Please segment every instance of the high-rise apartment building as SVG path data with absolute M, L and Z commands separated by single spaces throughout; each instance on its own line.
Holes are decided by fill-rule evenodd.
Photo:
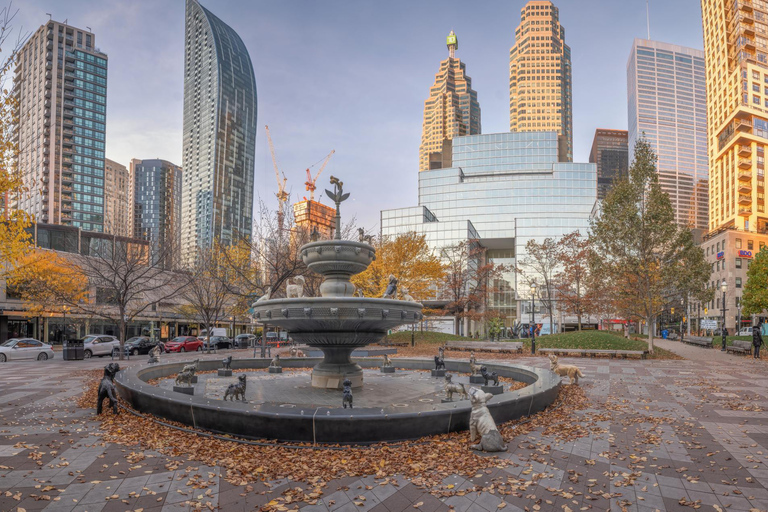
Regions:
M 179 261 L 181 238 L 182 210 L 182 168 L 172 163 L 158 159 L 143 160 L 133 159 L 130 163 L 130 171 L 131 175 L 130 192 L 133 216 L 132 221 L 132 237 L 150 241 L 153 254 L 154 261 L 163 263 L 166 268 L 177 268 Z
M 131 180 L 129 170 L 123 165 L 109 159 L 105 159 L 104 186 L 104 231 L 111 234 L 128 237 L 132 236 L 132 211 L 129 190 Z
M 104 231 L 104 169 L 106 97 L 107 85 L 107 56 L 96 47 L 94 33 L 51 20 L 33 34 L 19 51 L 12 92 L 17 101 L 18 122 L 15 128 L 19 143 L 18 163 L 28 192 L 14 199 L 15 206 L 24 210 L 41 222 L 70 225 L 91 231 Z
M 333 237 L 335 230 L 335 218 L 336 212 L 335 208 L 325 205 L 317 201 L 305 200 L 293 204 L 295 226 L 308 230 L 310 233 L 315 230 L 320 237 L 329 239 Z
M 559 10 L 548 0 L 531 0 L 521 10 L 520 24 L 515 31 L 515 42 L 510 51 L 510 132 L 529 132 L 556 131 L 562 140 L 560 144 L 560 160 L 572 162 L 573 150 L 572 117 L 572 81 L 570 48 L 565 43 L 565 30 L 559 22 Z
M 627 66 L 629 154 L 632 159 L 636 141 L 643 136 L 650 142 L 658 157 L 657 167 L 660 186 L 670 197 L 675 213 L 675 219 L 678 225 L 707 230 L 708 226 L 708 168 L 706 133 L 707 128 L 704 53 L 698 50 L 656 41 L 634 39 Z
M 458 38 L 452 30 L 447 39 L 447 46 L 449 50 L 449 57 L 441 62 L 439 71 L 435 76 L 435 81 L 430 90 L 430 96 L 425 102 L 421 145 L 419 149 L 419 171 L 451 167 L 451 140 L 456 137 L 481 133 L 481 113 L 476 93 L 471 86 L 471 78 L 467 76 L 465 63 L 454 57 L 458 46 Z
M 709 229 L 714 230 L 724 227 L 749 231 L 768 232 L 765 191 L 765 154 L 768 147 L 768 3 L 762 0 L 735 0 L 728 2 L 701 0 L 706 61 L 706 87 L 709 148 Z
M 597 198 L 603 201 L 615 180 L 627 175 L 628 167 L 628 134 L 627 130 L 596 129 L 588 163 L 596 163 L 597 175 Z
M 252 221 L 257 103 L 255 76 L 248 52 L 243 42 L 236 32 L 195 0 L 187 0 L 185 15 L 184 116 L 183 125 L 183 151 L 182 252 L 183 263 L 190 264 L 193 260 L 198 247 L 209 247 L 217 239 L 225 245 L 240 237 L 250 238 Z

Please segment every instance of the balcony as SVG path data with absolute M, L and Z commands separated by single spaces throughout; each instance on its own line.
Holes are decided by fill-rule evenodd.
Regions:
M 738 189 L 739 193 L 749 194 L 752 190 L 751 184 L 748 182 L 740 182 L 738 185 Z
M 738 202 L 739 204 L 746 205 L 751 205 L 752 201 L 751 195 L 739 195 Z
M 738 209 L 738 215 L 743 216 L 749 216 L 752 214 L 752 210 L 751 206 L 745 206 Z
M 739 168 L 744 169 L 751 169 L 752 167 L 752 160 L 750 159 L 739 158 L 738 160 L 738 164 Z
M 70 157 L 63 157 L 62 159 L 62 163 L 65 164 L 72 164 L 72 158 Z
M 738 148 L 738 152 L 740 156 L 744 156 L 748 157 L 752 155 L 752 150 L 751 146 L 745 145 L 739 145 Z
M 65 54 L 65 61 L 70 62 L 74 62 L 75 60 L 75 56 L 74 52 L 68 51 Z
M 753 8 L 752 1 L 750 0 L 738 0 L 738 9 L 744 13 L 751 13 L 753 12 Z
M 73 144 L 73 138 L 69 137 L 64 137 L 62 140 L 64 146 L 72 146 Z
M 70 170 L 68 173 L 66 169 L 62 174 L 61 179 L 62 183 L 73 183 L 73 176 Z
M 752 128 L 752 124 L 751 120 L 735 119 L 734 122 L 734 126 L 735 130 L 739 131 L 751 132 Z

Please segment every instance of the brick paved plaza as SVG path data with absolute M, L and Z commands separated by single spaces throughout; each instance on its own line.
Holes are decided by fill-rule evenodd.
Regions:
M 510 452 L 500 455 L 515 463 L 504 468 L 492 468 L 467 479 L 455 474 L 444 482 L 454 496 L 438 498 L 404 478 L 348 477 L 330 481 L 316 505 L 277 502 L 286 510 L 399 512 L 405 510 L 536 510 L 576 511 L 581 510 L 768 510 L 768 367 L 763 361 L 667 342 L 663 345 L 691 359 L 658 361 L 652 360 L 562 359 L 582 367 L 586 377 L 580 382 L 591 404 L 572 420 L 589 422 L 592 434 L 569 442 L 542 435 L 540 429 L 508 441 Z M 228 511 L 257 510 L 282 496 L 283 491 L 303 484 L 284 481 L 253 483 L 248 487 L 232 485 L 223 478 L 221 469 L 146 450 L 142 461 L 131 457 L 134 447 L 102 442 L 93 410 L 78 409 L 74 399 L 82 393 L 84 378 L 77 370 L 100 369 L 109 359 L 73 362 L 61 361 L 59 353 L 53 361 L 0 364 L 0 511 L 145 511 L 216 509 Z M 517 359 L 522 364 L 545 366 L 549 362 L 543 357 Z M 176 354 L 164 357 L 164 361 L 189 359 L 189 355 Z M 143 364 L 146 357 L 138 357 L 124 365 Z M 516 493 L 505 494 L 514 481 Z M 307 457 L 322 456 L 313 450 Z

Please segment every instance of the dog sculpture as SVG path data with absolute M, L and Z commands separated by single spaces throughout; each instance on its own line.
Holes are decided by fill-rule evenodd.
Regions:
M 276 354 L 271 361 L 269 367 L 280 367 L 280 355 L 278 354 Z
M 162 351 L 159 344 L 158 344 L 150 350 L 149 355 L 148 363 L 151 364 L 159 363 L 160 359 L 160 354 Z
M 120 371 L 120 367 L 118 363 L 110 363 L 104 367 L 104 375 L 101 381 L 98 389 L 97 410 L 97 414 L 101 415 L 103 400 L 107 397 L 109 400 L 109 405 L 113 410 L 113 414 L 117 415 L 118 413 L 117 402 L 114 383 L 115 375 Z
M 348 403 L 351 410 L 353 407 L 353 397 L 352 393 L 351 382 L 348 378 L 343 381 L 343 395 L 342 400 L 343 406 L 346 410 Z
M 397 292 L 398 280 L 394 275 L 390 275 L 388 285 L 382 298 L 396 299 Z
M 416 301 L 409 293 L 407 288 L 403 287 L 401 289 L 401 300 L 412 302 L 416 302 Z
M 473 387 L 469 392 L 472 408 L 470 416 L 470 442 L 474 443 L 479 440 L 479 442 L 470 446 L 470 449 L 489 452 L 507 451 L 507 447 L 497 428 L 494 420 L 486 404 L 494 395 Z
M 487 372 L 487 368 L 481 365 L 480 372 L 485 381 L 484 386 L 488 386 L 489 381 L 492 381 L 494 386 L 498 386 L 498 376 L 497 372 L 493 372 L 489 373 Z
M 468 399 L 467 391 L 463 383 L 453 383 L 451 374 L 445 374 L 445 381 L 444 388 L 447 400 L 453 400 L 453 394 L 458 393 L 464 400 Z
M 476 362 L 474 351 L 471 351 L 470 356 L 469 364 L 470 368 L 470 373 L 471 375 L 475 375 L 479 373 L 480 369 L 480 367 Z
M 222 369 L 225 370 L 231 370 L 232 355 L 231 357 L 231 355 L 226 358 L 222 360 Z
M 182 372 L 188 372 L 186 371 L 192 372 L 193 376 L 195 374 L 198 368 L 199 360 L 200 359 L 196 359 L 193 363 L 186 365 L 182 368 Z
M 375 238 L 371 235 L 366 235 L 365 232 L 364 228 L 358 228 L 359 237 L 359 242 L 369 243 L 367 244 L 373 245 L 373 238 Z
M 258 303 L 270 300 L 271 292 L 271 287 L 268 287 L 265 291 L 263 295 L 257 299 L 255 303 Z
M 383 356 L 383 360 L 382 367 L 391 367 L 393 366 L 391 361 L 389 358 L 388 354 L 384 354 Z
M 286 298 L 299 298 L 304 297 L 304 292 L 305 278 L 300 275 L 293 278 L 293 284 L 286 284 Z
M 445 369 L 445 366 L 443 358 L 439 356 L 434 356 L 435 366 L 435 370 Z
M 290 350 L 290 356 L 293 357 L 305 357 L 305 354 L 301 350 L 296 347 L 292 347 Z
M 195 368 L 190 365 L 186 365 L 177 375 L 175 379 L 175 385 L 178 386 L 182 384 L 186 385 L 188 387 L 192 385 L 192 379 L 195 374 Z
M 574 384 L 578 385 L 578 378 L 584 376 L 579 368 L 573 365 L 559 365 L 558 359 L 556 355 L 552 354 L 549 358 L 551 362 L 551 370 L 560 376 L 568 376 L 570 380 L 570 384 Z
M 225 402 L 229 396 L 231 401 L 233 401 L 239 397 L 241 401 L 246 401 L 244 396 L 246 388 L 246 375 L 239 375 L 237 383 L 230 384 L 225 392 L 224 398 Z

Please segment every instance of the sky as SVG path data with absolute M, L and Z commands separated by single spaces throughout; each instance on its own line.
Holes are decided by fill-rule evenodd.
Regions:
M 239 33 L 249 51 L 257 82 L 258 114 L 255 165 L 255 199 L 276 207 L 276 181 L 263 125 L 269 125 L 281 172 L 285 173 L 293 202 L 305 196 L 306 167 L 316 173 L 329 151 L 336 151 L 318 181 L 318 195 L 327 187 L 330 175 L 337 176 L 352 195 L 341 210 L 346 222 L 352 215 L 368 232 L 379 232 L 380 210 L 418 205 L 418 157 L 424 104 L 441 61 L 448 56 L 444 38 L 453 29 L 459 38 L 458 58 L 465 62 L 481 107 L 483 134 L 509 131 L 508 54 L 525 0 L 439 1 L 390 0 L 381 2 L 348 0 L 201 0 L 202 4 Z M 109 56 L 106 156 L 127 166 L 131 158 L 162 158 L 181 165 L 182 137 L 184 0 L 25 0 L 12 6 L 19 11 L 13 23 L 17 33 L 33 33 L 51 17 L 78 27 L 91 27 L 98 48 Z M 626 64 L 634 37 L 647 37 L 646 0 L 555 0 L 572 54 L 573 86 L 574 162 L 587 162 L 596 128 L 627 129 Z M 650 37 L 655 40 L 703 49 L 700 2 L 693 0 L 650 0 Z

